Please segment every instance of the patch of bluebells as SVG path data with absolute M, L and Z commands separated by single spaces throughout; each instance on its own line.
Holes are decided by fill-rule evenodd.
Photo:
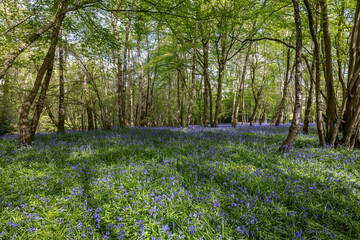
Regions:
M 333 239 L 360 238 L 358 222 L 360 195 L 359 152 L 346 149 L 317 148 L 316 130 L 313 125 L 309 136 L 300 134 L 293 151 L 281 153 L 277 150 L 287 133 L 289 125 L 274 127 L 266 125 L 245 126 L 234 129 L 225 124 L 216 129 L 212 129 L 196 126 L 192 129 L 170 128 L 139 128 L 117 129 L 110 131 L 74 132 L 61 136 L 43 134 L 38 136 L 32 146 L 18 147 L 16 137 L 0 138 L 0 223 L 3 227 L 0 238 L 8 239 L 20 236 L 29 239 L 41 229 L 44 238 L 51 238 L 54 231 L 64 234 L 58 238 L 124 239 L 232 239 L 247 238 L 258 239 L 262 236 L 290 239 Z

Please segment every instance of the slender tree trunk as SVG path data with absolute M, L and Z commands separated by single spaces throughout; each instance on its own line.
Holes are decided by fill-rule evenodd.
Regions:
M 232 120 L 232 127 L 236 128 L 236 127 L 238 120 L 238 114 L 240 106 L 241 96 L 243 95 L 244 91 L 245 83 L 246 71 L 248 60 L 250 55 L 251 47 L 251 43 L 248 48 L 248 50 L 246 54 L 243 68 L 242 73 L 240 86 L 239 87 L 237 96 L 238 96 L 236 103 L 235 111 L 234 116 Z M 242 124 L 244 121 L 244 115 L 242 118 Z M 244 103 L 243 104 L 244 106 Z M 243 112 L 244 114 L 244 111 Z
M 211 86 L 210 81 L 208 81 L 208 85 L 209 97 L 209 117 L 210 125 L 211 127 L 215 127 L 214 121 L 213 118 L 213 103 L 212 90 Z
M 98 122 L 97 124 L 98 120 L 97 122 L 96 106 L 96 102 L 94 101 L 92 101 L 93 112 L 94 120 L 94 125 L 95 129 L 98 129 Z
M 245 104 L 245 81 L 242 81 L 241 87 L 242 89 L 241 96 L 242 94 L 242 126 L 246 123 L 246 119 Z
M 83 84 L 84 98 L 85 107 L 87 115 L 88 123 L 88 130 L 90 131 L 94 130 L 94 126 L 93 113 L 91 107 L 91 101 L 89 95 L 89 91 L 87 85 L 88 85 L 88 81 L 89 73 L 87 69 L 87 59 L 84 52 L 84 62 L 85 68 Z
M 181 122 L 180 118 L 181 119 L 180 115 L 181 109 L 181 101 L 180 90 L 181 92 L 180 87 L 180 74 L 178 69 L 177 71 L 177 99 L 177 118 L 178 126 L 181 127 Z
M 321 4 L 322 26 L 324 42 L 325 64 L 325 76 L 327 101 L 326 102 L 326 125 L 327 131 L 326 138 L 326 142 L 330 144 L 331 137 L 335 130 L 336 112 L 336 99 L 334 85 L 333 77 L 332 56 L 332 49 L 329 23 L 327 5 L 327 0 L 323 0 L 319 3 Z
M 236 128 L 237 122 L 236 120 L 235 122 L 235 115 L 236 105 L 237 93 L 239 89 L 241 86 L 240 80 L 238 81 L 233 82 L 233 98 L 232 111 L 231 120 L 231 124 L 233 128 Z M 236 75 L 235 79 L 239 78 L 238 77 L 238 69 L 236 69 Z
M 299 4 L 298 0 L 293 0 L 294 10 L 294 15 L 296 26 L 296 53 L 295 62 L 296 66 L 295 75 L 295 101 L 292 122 L 289 131 L 289 133 L 286 139 L 282 144 L 281 149 L 286 150 L 294 145 L 297 135 L 299 131 L 301 122 L 302 102 L 302 96 L 303 98 L 302 89 L 302 37 L 301 20 L 300 13 Z
M 311 69 L 309 72 L 310 76 L 310 81 L 309 79 L 310 85 L 310 87 L 307 100 L 305 114 L 304 118 L 303 133 L 305 134 L 309 134 L 310 129 L 309 124 L 311 121 L 311 112 L 313 97 L 314 88 L 314 84 L 312 80 L 314 78 L 313 73 L 315 68 L 314 66 L 316 65 L 312 64 Z M 315 62 L 315 58 L 314 56 L 314 61 L 312 62 Z
M 46 110 L 47 110 L 48 114 L 49 117 L 51 121 L 56 128 L 58 128 L 58 124 L 59 124 L 52 112 L 51 110 L 51 106 L 50 108 L 48 98 L 45 98 L 44 102 Z
M 171 81 L 169 81 L 168 84 L 167 102 L 167 125 L 169 126 L 173 126 L 172 120 L 171 107 L 171 98 L 172 86 Z M 170 75 L 169 78 L 170 79 Z
M 204 42 L 203 42 L 204 62 L 204 67 L 203 71 L 204 77 L 204 87 L 205 85 L 204 92 L 204 121 L 207 127 L 207 114 L 208 112 L 207 107 L 209 102 L 209 118 L 210 126 L 212 127 L 214 126 L 213 115 L 213 108 L 212 93 L 210 81 L 209 72 L 209 42 L 208 41 Z
M 315 23 L 313 13 L 311 7 L 311 6 L 308 1 L 309 0 L 304 0 L 305 5 L 307 10 L 309 23 L 310 32 L 314 43 L 315 70 L 315 86 L 316 108 L 316 120 L 318 132 L 319 140 L 319 145 L 322 146 L 325 144 L 325 135 L 323 125 L 322 113 L 321 94 L 321 57 L 319 40 L 318 39 L 319 25 L 316 21 Z
M 218 71 L 218 81 L 217 94 L 215 110 L 214 126 L 217 127 L 219 122 L 219 118 L 221 113 L 221 109 L 222 89 L 222 84 L 223 76 L 226 64 L 226 47 L 227 33 L 222 33 L 220 37 L 221 43 L 221 47 L 220 52 L 221 50 L 221 56 L 219 56 L 218 65 L 219 66 Z
M 156 66 L 154 72 L 154 76 L 151 84 L 149 100 L 150 101 L 149 106 L 149 116 L 152 120 L 150 121 L 153 121 L 154 118 L 153 113 L 154 103 L 153 105 L 154 101 L 154 92 L 155 84 L 157 77 L 158 70 L 158 66 Z
M 20 129 L 20 145 L 26 145 L 31 144 L 32 140 L 32 131 L 35 134 L 36 129 L 43 107 L 47 89 L 51 77 L 55 54 L 57 40 L 65 14 L 64 14 L 57 17 L 52 35 L 49 49 L 41 66 L 39 70 L 34 84 L 32 88 L 21 109 L 19 125 Z M 32 104 L 36 96 L 41 85 L 42 80 L 46 72 L 46 75 L 43 84 L 42 84 L 40 96 L 38 101 L 33 119 L 31 125 L 29 125 L 28 115 Z M 63 0 L 61 10 L 67 9 L 67 1 Z
M 64 65 L 65 61 L 64 56 L 64 50 L 63 45 L 62 43 L 59 47 L 59 103 L 58 122 L 58 134 L 64 134 L 65 132 L 65 105 L 64 100 L 65 96 L 64 77 Z M 62 36 L 60 31 L 60 38 Z
M 129 70 L 128 68 L 129 73 L 129 77 L 130 91 L 130 126 L 134 126 L 134 90 L 135 92 L 134 86 L 135 88 L 132 75 L 132 71 L 131 64 L 130 64 L 129 65 Z M 130 63 L 131 56 L 131 51 L 129 51 L 128 58 Z
M 183 127 L 184 127 L 184 91 L 185 93 L 184 88 L 185 79 L 180 69 L 178 70 L 179 76 L 179 80 L 182 79 L 180 86 L 180 110 L 179 114 L 180 126 Z
M 150 90 L 151 78 L 151 74 L 150 69 L 147 69 L 147 76 L 146 93 L 146 100 L 145 117 L 146 119 L 149 115 L 148 113 L 149 111 L 149 98 Z M 147 51 L 147 62 L 149 66 L 150 58 L 150 48 L 149 37 L 150 36 L 146 35 L 147 45 L 148 50 Z M 145 121 L 148 122 L 148 121 L 149 120 Z M 147 122 L 146 124 L 148 124 Z
M 196 74 L 196 62 L 197 44 L 197 36 L 198 26 L 198 22 L 196 21 L 194 38 L 193 41 L 193 49 L 192 64 L 191 83 L 191 89 L 189 102 L 188 111 L 185 128 L 187 128 L 189 125 L 192 117 L 194 117 L 194 111 L 193 107 L 194 97 L 195 88 Z
M 145 89 L 144 84 L 145 86 L 144 79 L 144 70 L 143 63 L 141 58 L 140 45 L 140 33 L 138 33 L 137 36 L 137 48 L 138 60 L 140 67 L 140 83 L 139 81 L 140 89 L 139 110 L 140 112 L 139 116 L 139 120 L 140 126 L 144 126 L 145 124 L 145 120 L 146 102 L 146 98 L 144 90 Z
M 262 93 L 263 87 L 265 83 L 266 79 L 267 64 L 267 60 L 265 55 L 265 60 L 263 77 L 261 85 L 257 92 L 256 96 L 254 93 L 255 86 L 254 88 L 255 74 L 255 65 L 253 69 L 252 80 L 252 84 L 253 92 L 255 103 L 255 104 L 250 122 L 250 126 L 253 126 L 254 121 L 258 106 L 259 106 L 260 100 Z M 265 51 L 266 53 L 266 50 Z M 260 119 L 260 116 L 259 117 Z M 261 119 L 260 120 L 261 122 Z
M 123 65 L 123 69 L 122 74 L 123 72 L 122 83 L 122 87 L 121 100 L 123 115 L 125 126 L 129 125 L 128 124 L 127 121 L 126 102 L 126 89 L 127 75 L 129 74 L 127 70 L 127 66 L 128 62 L 127 58 L 128 54 L 128 49 L 130 38 L 130 33 L 131 21 L 129 17 L 127 24 L 126 25 L 125 36 L 124 53 Z
M 204 53 L 203 65 L 204 85 L 204 100 L 203 117 L 204 127 L 207 127 L 208 125 L 208 118 L 207 120 L 208 112 L 208 103 L 209 89 L 208 91 L 209 85 L 209 69 L 208 71 L 209 65 L 209 42 L 205 40 L 202 41 L 203 45 L 203 55 Z
M 125 110 L 123 107 L 123 101 L 124 96 L 122 96 L 123 94 L 123 73 L 122 68 L 121 51 L 119 47 L 115 54 L 116 62 L 116 67 L 117 87 L 117 98 L 118 118 L 120 128 L 124 128 L 126 127 L 125 120 Z M 112 20 L 113 33 L 116 37 L 115 36 L 116 40 L 118 40 L 117 33 L 117 27 L 118 19 L 114 16 Z
M 288 93 L 288 86 L 292 77 L 292 72 L 291 75 L 289 78 L 290 66 L 291 50 L 289 47 L 287 51 L 287 55 L 286 59 L 287 59 L 285 76 L 283 88 L 283 91 L 281 100 L 276 112 L 271 121 L 270 125 L 273 126 L 275 123 L 276 120 L 276 125 L 277 127 L 280 123 L 279 116 L 282 115 L 283 110 L 285 105 L 285 103 Z M 293 67 L 292 71 L 295 69 Z

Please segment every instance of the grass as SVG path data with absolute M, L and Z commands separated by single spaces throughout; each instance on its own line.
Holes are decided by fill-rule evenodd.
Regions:
M 139 128 L 117 129 L 110 131 L 77 132 L 59 136 L 48 134 L 38 135 L 32 147 L 18 147 L 17 136 L 0 137 L 0 239 L 360 239 L 360 183 L 359 151 L 344 149 L 318 148 L 315 129 L 311 128 L 311 135 L 299 135 L 294 149 L 287 154 L 276 151 L 288 132 L 288 127 L 249 126 L 233 128 L 183 130 L 175 128 Z

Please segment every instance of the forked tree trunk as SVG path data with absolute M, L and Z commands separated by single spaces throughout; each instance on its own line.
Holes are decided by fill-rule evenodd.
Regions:
M 336 98 L 333 78 L 332 55 L 332 50 L 329 21 L 328 15 L 327 4 L 327 0 L 323 0 L 320 2 L 321 8 L 322 22 L 322 26 L 324 42 L 325 67 L 325 71 L 326 95 L 327 95 L 326 102 L 326 127 L 327 131 L 326 138 L 326 142 L 330 144 L 331 137 L 335 130 L 336 112 Z
M 51 39 L 50 46 L 43 62 L 37 74 L 37 76 L 33 86 L 28 96 L 22 106 L 20 114 L 20 119 L 19 123 L 20 131 L 20 137 L 19 141 L 21 145 L 30 145 L 32 141 L 32 137 L 35 133 L 37 126 L 43 107 L 47 89 L 51 77 L 54 60 L 57 41 L 58 37 L 65 14 L 57 15 Z M 40 96 L 38 100 L 33 120 L 30 126 L 29 122 L 28 117 L 30 109 L 37 94 L 40 86 L 42 86 Z M 61 11 L 67 9 L 67 1 L 63 0 L 61 6 Z M 41 84 L 43 78 L 46 72 L 46 75 L 42 85 Z
M 51 108 L 49 104 L 49 102 L 47 98 L 45 98 L 44 102 L 46 111 L 48 112 L 48 115 L 53 125 L 57 128 L 58 128 L 58 122 L 53 114 L 51 110 Z
M 356 10 L 353 29 L 351 37 L 350 48 L 349 52 L 350 54 L 348 74 L 348 97 L 348 104 L 346 104 L 346 108 L 343 119 L 343 134 L 342 143 L 350 147 L 360 147 L 360 141 L 359 137 L 360 127 L 360 50 L 359 52 L 360 46 L 360 1 L 357 1 L 357 5 Z
M 264 85 L 266 80 L 267 62 L 266 55 L 265 58 L 265 62 L 264 67 L 263 78 L 260 87 L 255 95 L 255 91 L 254 83 L 255 79 L 255 67 L 254 65 L 252 76 L 252 86 L 255 103 L 255 104 L 252 115 L 250 121 L 250 126 L 253 126 L 258 106 L 259 106 L 263 88 Z M 260 120 L 261 122 L 261 119 Z
M 286 151 L 294 145 L 297 135 L 299 131 L 301 122 L 302 102 L 302 96 L 303 98 L 302 89 L 302 39 L 301 20 L 300 13 L 299 4 L 298 0 L 293 0 L 296 29 L 296 52 L 295 63 L 296 67 L 295 74 L 295 101 L 292 121 L 287 138 L 286 138 L 280 148 Z

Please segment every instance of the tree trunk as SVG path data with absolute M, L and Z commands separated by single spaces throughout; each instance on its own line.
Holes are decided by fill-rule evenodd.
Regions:
M 189 125 L 192 117 L 194 117 L 193 103 L 194 101 L 195 84 L 196 78 L 196 61 L 197 45 L 196 40 L 197 42 L 197 33 L 198 23 L 196 20 L 195 28 L 195 32 L 193 42 L 193 49 L 192 64 L 191 83 L 191 89 L 189 102 L 188 111 L 185 128 L 187 128 Z
M 129 65 L 129 77 L 130 91 L 129 95 L 130 93 L 130 126 L 134 127 L 134 91 L 135 93 L 134 86 L 135 88 L 132 75 L 132 71 L 131 64 L 130 64 Z M 129 58 L 129 64 L 130 62 L 131 56 L 131 51 L 129 51 L 128 60 Z M 148 107 L 148 104 L 147 105 Z
M 310 87 L 307 100 L 305 114 L 304 118 L 303 133 L 305 134 L 309 134 L 310 129 L 309 124 L 311 121 L 311 114 L 312 102 L 313 98 L 314 84 L 312 80 L 314 78 L 313 74 L 315 66 L 313 63 L 310 70 L 309 68 L 310 81 L 309 79 L 310 85 Z M 312 62 L 315 62 L 315 58 L 314 56 L 314 61 Z
M 223 76 L 225 68 L 226 62 L 226 47 L 227 33 L 222 33 L 220 37 L 221 43 L 221 56 L 219 56 L 218 63 L 219 68 L 218 69 L 218 81 L 217 94 L 215 110 L 214 126 L 216 127 L 218 126 L 221 109 L 222 89 L 222 84 Z
M 125 119 L 124 114 L 125 116 L 125 111 L 123 107 L 123 79 L 122 63 L 121 58 L 121 52 L 120 47 L 116 52 L 115 56 L 116 58 L 116 67 L 117 87 L 117 98 L 118 116 L 119 124 L 120 128 L 125 128 L 126 124 L 125 123 Z M 112 20 L 113 33 L 115 36 L 116 40 L 118 40 L 117 33 L 117 27 L 118 19 L 114 16 Z
M 87 69 L 87 59 L 84 52 L 84 67 L 85 65 L 84 74 L 83 87 L 84 95 L 84 99 L 85 107 L 87 115 L 88 121 L 88 130 L 90 131 L 94 130 L 93 111 L 92 113 L 91 105 L 91 101 L 89 95 L 89 91 L 87 87 L 88 81 L 89 73 Z
M 49 104 L 48 98 L 45 98 L 44 102 L 46 110 L 47 110 L 48 114 L 49 117 L 51 121 L 56 128 L 58 128 L 58 124 L 59 124 L 52 112 L 50 107 Z
M 238 91 L 238 97 L 236 103 L 235 111 L 234 116 L 232 120 L 232 127 L 235 129 L 238 121 L 238 114 L 240 106 L 241 96 L 245 95 L 244 94 L 245 79 L 246 75 L 246 70 L 249 57 L 251 49 L 251 43 L 248 48 L 248 50 L 246 54 L 243 68 L 242 72 L 241 81 Z M 243 113 L 242 120 L 242 124 L 244 121 L 244 115 Z M 244 105 L 244 101 L 243 103 L 243 107 Z M 243 112 L 244 114 L 244 110 L 243 108 Z
M 203 62 L 203 66 L 204 86 L 204 100 L 203 117 L 204 127 L 207 127 L 208 125 L 208 118 L 207 120 L 208 112 L 208 108 L 209 84 L 209 42 L 205 40 L 202 41 L 203 45 L 203 51 L 204 57 Z M 210 123 L 211 125 L 211 120 Z
M 172 120 L 171 107 L 171 98 L 172 86 L 171 81 L 169 81 L 168 84 L 167 101 L 167 110 L 166 108 L 167 114 L 167 126 L 173 126 Z M 170 77 L 168 78 L 170 79 Z
M 282 144 L 281 149 L 286 150 L 290 148 L 294 145 L 297 135 L 299 131 L 301 122 L 302 102 L 302 96 L 303 98 L 302 89 L 302 39 L 301 20 L 300 13 L 299 4 L 298 0 L 293 0 L 296 29 L 296 53 L 295 62 L 296 66 L 295 75 L 295 101 L 292 121 L 287 138 Z
M 283 87 L 283 91 L 282 98 L 276 112 L 271 121 L 270 125 L 273 126 L 276 120 L 276 125 L 277 127 L 280 123 L 279 117 L 283 111 L 284 105 L 285 107 L 285 103 L 288 93 L 288 86 L 292 77 L 292 75 L 294 68 L 292 68 L 292 71 L 290 76 L 289 78 L 290 66 L 291 50 L 292 49 L 288 48 L 287 53 L 287 58 L 286 56 L 287 61 L 284 83 Z
M 326 142 L 329 144 L 333 133 L 335 129 L 336 113 L 336 99 L 334 87 L 333 75 L 331 41 L 328 13 L 327 4 L 327 0 L 323 0 L 319 3 L 321 4 L 322 26 L 324 43 L 325 63 L 325 76 L 327 101 L 326 102 L 326 125 L 327 131 L 326 138 Z
M 58 37 L 65 14 L 57 16 L 54 28 L 51 39 L 50 46 L 43 62 L 37 74 L 37 76 L 33 86 L 28 96 L 22 106 L 20 114 L 20 119 L 19 123 L 20 131 L 20 137 L 19 141 L 21 145 L 30 145 L 32 141 L 32 132 L 35 133 L 39 118 L 42 111 L 48 85 L 51 78 L 52 71 L 54 60 L 57 41 Z M 42 87 L 39 99 L 36 108 L 33 120 L 30 126 L 29 124 L 28 116 L 32 104 L 36 96 L 41 85 L 42 80 L 45 74 L 46 74 Z M 67 1 L 63 0 L 61 10 L 66 9 L 67 5 Z
M 325 136 L 324 132 L 322 115 L 321 92 L 321 63 L 320 46 L 318 38 L 319 26 L 320 25 L 316 22 L 315 24 L 313 13 L 311 9 L 311 7 L 308 1 L 309 0 L 304 0 L 305 5 L 307 10 L 309 23 L 310 32 L 314 43 L 315 71 L 315 86 L 316 108 L 316 120 L 318 132 L 319 140 L 319 145 L 322 146 L 325 144 Z
M 347 95 L 348 103 L 346 106 L 344 115 L 343 119 L 344 121 L 342 125 L 343 129 L 343 134 L 342 143 L 350 147 L 360 147 L 359 134 L 360 110 L 360 50 L 360 29 L 360 1 L 357 1 L 357 4 L 355 16 L 353 29 L 351 37 L 350 48 L 349 53 L 350 57 L 349 61 L 348 78 L 348 84 Z
M 98 123 L 96 111 L 96 102 L 94 101 L 92 101 L 93 112 L 94 120 L 94 125 L 95 129 L 98 129 Z
M 180 86 L 181 88 L 180 79 L 180 74 L 178 69 L 177 72 L 177 118 L 178 126 L 181 127 L 182 125 L 181 126 L 181 122 L 180 118 L 181 119 L 180 115 L 181 111 L 181 98 L 180 91 L 181 93 Z
M 143 63 L 141 58 L 140 47 L 140 33 L 138 33 L 137 36 L 137 48 L 138 60 L 140 67 L 140 83 L 139 81 L 140 89 L 139 110 L 140 112 L 138 118 L 139 116 L 139 120 L 138 121 L 140 126 L 144 126 L 145 125 L 145 121 L 146 103 L 146 98 L 144 90 L 145 89 L 144 82 L 144 70 Z
M 122 87 L 121 100 L 123 115 L 124 122 L 125 126 L 129 124 L 127 122 L 126 103 L 126 85 L 128 72 L 127 69 L 128 59 L 127 61 L 128 51 L 128 47 L 130 39 L 130 33 L 131 21 L 129 17 L 127 24 L 126 23 L 125 37 L 124 52 L 123 69 L 122 74 L 123 72 L 122 81 Z
M 263 87 L 265 83 L 266 79 L 267 64 L 267 60 L 265 55 L 265 60 L 263 76 L 262 82 L 260 87 L 258 90 L 256 96 L 255 93 L 255 89 L 254 85 L 255 77 L 255 66 L 253 67 L 252 82 L 253 95 L 254 95 L 255 104 L 251 118 L 250 122 L 250 126 L 254 126 L 253 125 L 255 118 L 255 117 L 262 93 Z M 260 122 L 261 124 L 261 120 L 260 118 Z M 265 51 L 266 53 L 266 50 Z
M 242 126 L 246 123 L 246 119 L 245 104 L 245 81 L 242 81 L 241 87 L 242 89 L 241 95 L 242 95 L 242 119 L 241 123 L 242 121 Z
M 64 65 L 65 61 L 64 56 L 64 50 L 62 42 L 59 47 L 59 101 L 58 120 L 58 134 L 64 134 L 65 132 L 65 105 L 64 100 L 65 96 L 64 77 Z M 60 31 L 60 33 L 60 39 L 62 35 Z

